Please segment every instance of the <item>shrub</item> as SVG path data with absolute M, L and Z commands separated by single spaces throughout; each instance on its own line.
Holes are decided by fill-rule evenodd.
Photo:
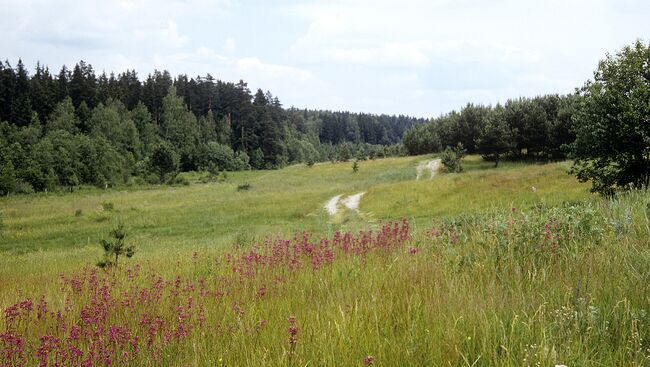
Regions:
M 169 185 L 176 186 L 189 186 L 190 184 L 189 180 L 186 178 L 182 176 L 176 176 L 167 181 L 168 186 Z
M 149 159 L 151 171 L 157 174 L 158 176 L 159 183 L 163 183 L 165 179 L 165 176 L 171 174 L 175 176 L 179 167 L 179 157 L 170 144 L 162 143 L 154 149 L 150 158 Z
M 106 211 L 112 211 L 114 208 L 114 204 L 111 202 L 102 202 L 101 205 L 103 210 Z
M 124 241 L 127 235 L 122 224 L 120 224 L 110 231 L 108 239 L 103 239 L 99 242 L 104 250 L 104 258 L 97 263 L 97 266 L 101 268 L 113 267 L 118 265 L 119 256 L 124 255 L 129 258 L 133 256 L 135 252 L 135 246 L 132 244 L 128 244 Z
M 248 183 L 246 183 L 238 185 L 237 190 L 238 191 L 246 191 L 250 189 L 251 187 L 252 186 Z
M 21 194 L 31 194 L 35 192 L 33 186 L 28 182 L 19 179 L 19 180 L 16 181 L 14 188 L 14 192 Z
M 454 148 L 448 147 L 442 152 L 441 157 L 441 161 L 450 172 L 461 172 L 462 168 L 461 161 L 464 156 L 466 151 L 460 143 Z

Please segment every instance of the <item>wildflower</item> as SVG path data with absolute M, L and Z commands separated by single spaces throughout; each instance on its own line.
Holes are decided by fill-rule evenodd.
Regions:
M 296 316 L 289 316 L 288 319 L 289 325 L 290 325 L 288 329 L 289 337 L 289 341 L 291 352 L 292 355 L 295 351 L 295 347 L 298 340 L 297 336 L 299 332 L 299 328 L 297 326 Z
M 366 366 L 370 366 L 374 364 L 375 358 L 371 355 L 367 355 L 363 360 L 363 365 Z
M 289 334 L 291 335 L 290 339 L 292 343 L 290 344 L 295 344 L 299 330 L 297 326 L 290 326 L 288 329 Z
M 409 253 L 412 255 L 419 253 L 421 250 L 420 248 L 416 247 L 410 247 L 409 249 Z

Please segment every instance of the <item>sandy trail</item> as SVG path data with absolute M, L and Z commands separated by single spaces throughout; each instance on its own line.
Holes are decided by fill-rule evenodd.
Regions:
M 338 212 L 339 206 L 338 208 L 339 202 L 349 209 L 358 211 L 360 201 L 361 197 L 365 194 L 365 192 L 362 192 L 352 195 L 346 197 L 342 200 L 343 194 L 332 197 L 324 206 L 327 211 L 329 215 L 333 216 Z
M 440 159 L 435 159 L 430 161 L 420 163 L 416 168 L 417 175 L 416 176 L 416 180 L 419 180 L 427 171 L 430 172 L 430 179 L 434 177 L 439 169 L 440 169 L 442 164 Z
M 338 195 L 333 197 L 326 203 L 324 207 L 328 212 L 331 215 L 337 214 L 336 213 L 338 209 L 337 206 L 338 202 L 342 195 Z
M 361 197 L 365 194 L 365 192 L 361 192 L 353 195 L 351 195 L 344 199 L 342 202 L 346 207 L 352 210 L 358 210 L 359 205 Z

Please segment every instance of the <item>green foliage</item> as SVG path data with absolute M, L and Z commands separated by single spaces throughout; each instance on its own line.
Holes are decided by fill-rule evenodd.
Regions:
M 176 86 L 171 86 L 166 97 L 162 101 L 163 116 L 162 117 L 161 131 L 163 139 L 171 144 L 174 149 L 179 155 L 179 161 L 182 169 L 187 170 L 197 169 L 194 160 L 194 156 L 197 144 L 199 141 L 199 126 L 195 115 L 189 110 L 184 102 L 182 97 L 177 95 Z
M 249 169 L 247 156 L 237 153 L 237 154 L 228 146 L 212 141 L 200 146 L 197 152 L 196 159 L 198 168 L 202 170 L 231 171 L 236 171 Z
M 104 211 L 113 211 L 114 207 L 114 204 L 111 202 L 103 202 L 102 201 L 101 206 Z
M 650 125 L 648 121 L 650 114 L 650 76 L 649 72 L 650 58 L 650 44 L 645 44 L 640 40 L 630 46 L 626 46 L 614 55 L 609 55 L 601 61 L 594 75 L 594 80 L 586 83 L 580 91 L 581 98 L 579 112 L 576 117 L 576 140 L 572 147 L 574 162 L 572 172 L 583 182 L 591 180 L 593 191 L 610 197 L 618 190 L 624 190 L 633 187 L 647 187 L 650 183 Z
M 13 164 L 10 160 L 3 160 L 3 161 L 0 167 L 0 195 L 7 195 L 15 190 L 16 183 L 16 179 L 15 170 Z
M 189 186 L 190 184 L 189 180 L 182 176 L 178 175 L 168 180 L 167 183 L 168 185 L 177 186 Z
M 58 103 L 50 115 L 46 125 L 46 131 L 63 130 L 72 133 L 77 132 L 79 123 L 76 116 L 75 111 L 71 98 L 67 97 L 66 99 Z
M 495 163 L 504 159 L 519 159 L 536 160 L 565 159 L 567 151 L 566 147 L 574 141 L 575 137 L 572 131 L 572 117 L 576 112 L 576 97 L 571 95 L 563 96 L 550 94 L 531 98 L 510 99 L 505 104 L 492 107 L 468 104 L 460 112 L 454 111 L 433 119 L 424 124 L 412 126 L 405 132 L 403 142 L 408 154 L 413 155 L 441 152 L 442 147 L 451 146 L 462 143 L 470 154 L 480 153 Z
M 253 150 L 250 157 L 250 163 L 253 168 L 263 168 L 264 166 L 264 156 L 263 152 L 261 148 L 256 148 L 258 149 Z
M 347 161 L 351 159 L 353 155 L 353 148 L 352 144 L 348 143 L 342 143 L 338 148 L 338 160 L 343 162 Z
M 176 176 L 179 166 L 179 158 L 177 154 L 170 144 L 162 142 L 153 149 L 151 156 L 149 160 L 151 170 L 158 175 L 160 185 L 165 181 L 165 177 L 168 175 Z
M 455 173 L 462 172 L 463 169 L 461 163 L 462 158 L 465 156 L 466 152 L 461 143 L 457 143 L 459 144 L 454 148 L 448 147 L 442 152 L 440 156 L 442 164 L 446 167 L 449 172 L 453 172 Z
M 81 183 L 90 183 L 103 187 L 109 183 L 118 182 L 126 182 L 131 170 L 124 158 L 102 137 L 95 137 L 77 134 L 73 135 L 63 130 L 56 130 L 49 133 L 37 143 L 33 152 L 34 167 L 40 167 L 42 179 L 47 182 L 51 176 L 58 185 L 73 188 Z
M 226 171 L 220 172 L 217 170 L 213 169 L 209 169 L 207 174 L 199 179 L 200 182 L 205 183 L 215 182 L 222 183 L 227 181 L 227 175 Z
M 476 140 L 477 149 L 481 153 L 484 160 L 495 162 L 495 167 L 497 167 L 501 159 L 514 147 L 513 140 L 513 134 L 507 125 L 504 114 L 504 109 L 498 104 L 490 113 L 484 126 L 479 136 Z
M 359 168 L 358 160 L 355 159 L 353 162 L 352 167 L 353 173 L 354 173 L 358 172 Z
M 403 154 L 398 144 L 406 128 L 424 121 L 413 117 L 363 114 L 345 112 L 315 111 L 283 108 L 277 97 L 258 89 L 253 95 L 245 82 L 229 83 L 216 80 L 210 76 L 193 78 L 181 74 L 174 78 L 166 71 L 155 71 L 142 82 L 135 71 L 96 75 L 91 65 L 81 61 L 71 70 L 64 66 L 57 75 L 50 74 L 47 67 L 37 64 L 35 74 L 31 77 L 20 60 L 16 68 L 12 68 L 7 62 L 0 64 L 0 122 L 0 150 L 7 146 L 10 153 L 2 157 L 0 193 L 26 193 L 64 188 L 68 191 L 87 184 L 102 187 L 114 186 L 135 181 L 151 183 L 160 182 L 159 172 L 151 172 L 151 158 L 156 147 L 162 142 L 168 143 L 178 155 L 178 171 L 185 172 L 206 169 L 215 164 L 219 170 L 277 169 L 290 164 L 368 158 Z
M 251 185 L 248 183 L 244 183 L 237 186 L 237 191 L 247 191 L 251 189 Z
M 95 136 L 100 136 L 104 138 L 124 156 L 130 153 L 137 159 L 141 157 L 143 153 L 142 145 L 140 141 L 140 134 L 135 124 L 131 119 L 129 113 L 121 102 L 109 99 L 105 106 L 102 102 L 93 110 L 90 118 L 87 124 L 91 134 Z M 143 129 L 147 129 L 146 125 Z
M 158 139 L 158 126 L 153 122 L 151 114 L 145 105 L 140 101 L 133 110 L 129 111 L 129 119 L 134 123 L 139 135 L 139 139 L 142 145 L 142 156 L 149 156 Z
M 104 251 L 104 258 L 97 262 L 97 267 L 106 268 L 116 267 L 118 264 L 119 256 L 123 255 L 130 258 L 135 254 L 135 245 L 126 243 L 127 234 L 122 223 L 113 228 L 109 233 L 108 239 L 103 239 L 99 242 Z
M 288 315 L 294 316 L 299 330 L 293 365 L 360 366 L 367 355 L 375 356 L 375 365 L 389 366 L 468 365 L 494 366 L 561 365 L 643 366 L 647 364 L 646 342 L 649 337 L 647 306 L 649 257 L 647 253 L 648 191 L 634 191 L 606 201 L 585 192 L 586 186 L 565 174 L 566 162 L 541 165 L 503 162 L 498 169 L 488 169 L 493 164 L 470 155 L 464 162 L 466 172 L 461 175 L 444 175 L 426 183 L 413 181 L 413 166 L 423 157 L 379 160 L 364 163 L 364 174 L 350 179 L 349 163 L 289 167 L 278 172 L 232 172 L 233 184 L 249 181 L 255 185 L 255 195 L 232 195 L 233 185 L 195 186 L 176 189 L 172 195 L 164 188 L 107 193 L 99 190 L 62 196 L 4 198 L 10 211 L 20 210 L 8 218 L 7 238 L 0 246 L 23 245 L 44 238 L 41 250 L 19 256 L 2 256 L 1 276 L 16 282 L 4 284 L 0 296 L 7 305 L 44 296 L 49 305 L 67 296 L 69 307 L 62 315 L 68 325 L 75 325 L 98 289 L 85 286 L 96 279 L 107 286 L 106 296 L 126 302 L 108 302 L 106 324 L 125 326 L 142 337 L 142 315 L 165 321 L 163 332 L 173 333 L 186 320 L 192 321 L 188 336 L 160 346 L 165 352 L 155 356 L 144 346 L 130 365 L 189 365 L 198 360 L 200 364 L 249 365 L 261 360 L 269 365 L 288 366 Z M 378 233 L 373 217 L 355 227 L 334 226 L 319 215 L 304 215 L 320 209 L 332 193 L 368 190 L 360 211 L 372 211 L 380 218 L 416 217 L 410 220 L 412 239 L 394 253 L 370 253 L 360 257 L 335 254 L 333 262 L 316 270 L 308 263 L 290 269 L 274 268 L 262 261 L 251 275 L 234 271 L 232 266 L 264 260 L 265 238 L 301 241 L 305 229 L 315 245 L 323 238 L 331 239 L 337 229 Z M 135 266 L 121 266 L 106 274 L 84 270 L 90 249 L 70 249 L 71 244 L 82 243 L 98 224 L 70 218 L 69 210 L 52 210 L 50 226 L 42 227 L 42 207 L 69 209 L 71 201 L 85 206 L 108 197 L 117 204 L 127 202 L 141 209 L 124 218 L 145 232 L 138 236 L 138 251 L 147 252 L 147 261 Z M 31 323 L 23 331 L 29 364 L 37 364 L 38 337 L 64 331 L 51 331 L 53 318 Z M 59 285 L 61 272 L 71 281 L 82 279 L 81 293 Z M 541 188 L 534 196 L 526 185 L 534 179 Z M 227 331 L 217 336 L 206 331 L 220 324 Z M 180 320 L 178 302 L 192 299 L 192 308 L 183 306 Z M 139 290 L 163 289 L 161 298 Z M 67 236 L 61 249 L 51 245 L 62 236 Z M 321 346 L 337 345 L 336 354 Z M 63 230 L 76 221 L 76 231 Z M 357 342 L 341 343 L 342 335 Z M 317 258 L 319 246 L 308 252 Z M 325 249 L 338 246 L 331 240 Z

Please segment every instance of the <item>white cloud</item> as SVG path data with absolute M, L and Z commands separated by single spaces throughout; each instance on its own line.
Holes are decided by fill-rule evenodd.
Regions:
M 14 62 L 21 56 L 28 66 L 40 61 L 54 68 L 83 59 L 99 70 L 116 71 L 136 68 L 142 77 L 156 68 L 194 76 L 210 73 L 217 78 L 228 81 L 246 80 L 253 87 L 272 91 L 287 105 L 330 109 L 413 114 L 429 116 L 460 107 L 467 102 L 498 102 L 510 97 L 551 92 L 569 92 L 588 78 L 606 51 L 614 51 L 638 37 L 650 35 L 650 4 L 645 0 L 403 0 L 300 0 L 298 4 L 257 0 L 238 2 L 230 0 L 141 0 L 89 1 L 0 0 L 3 16 L 0 26 L 0 56 Z
M 224 51 L 227 53 L 231 53 L 235 51 L 236 47 L 236 40 L 230 37 L 226 39 L 224 47 Z
M 168 24 L 166 28 L 161 30 L 160 33 L 161 37 L 175 47 L 180 47 L 185 45 L 189 41 L 189 37 L 179 34 L 178 27 L 176 23 L 172 21 L 168 21 Z
M 238 70 L 244 74 L 255 74 L 264 75 L 273 78 L 290 78 L 291 80 L 304 81 L 309 81 L 312 77 L 310 72 L 297 68 L 288 66 L 272 64 L 266 64 L 262 62 L 257 58 L 253 57 L 240 58 L 234 62 Z

